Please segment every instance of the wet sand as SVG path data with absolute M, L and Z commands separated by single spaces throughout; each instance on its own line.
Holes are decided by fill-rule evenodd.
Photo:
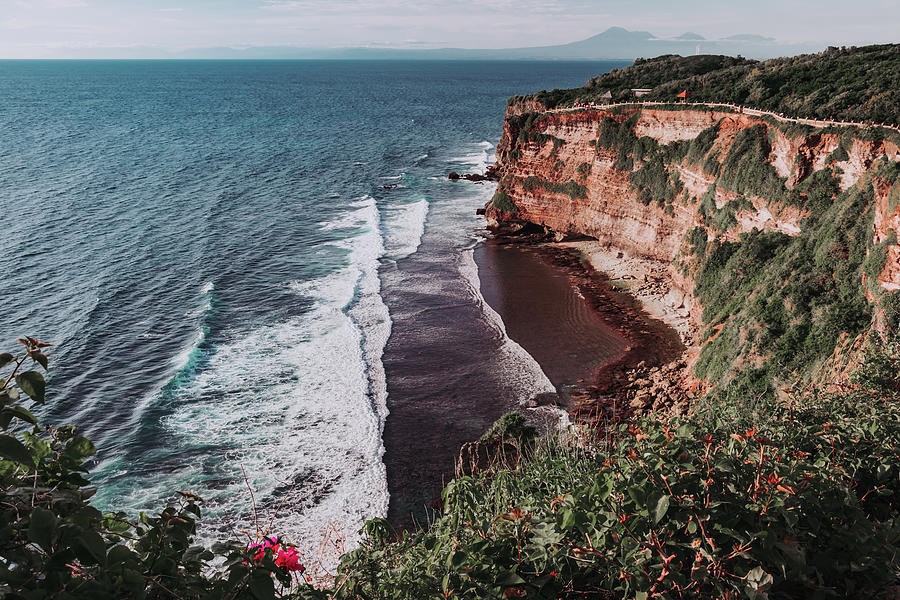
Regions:
M 478 264 L 484 298 L 503 319 L 508 335 L 535 358 L 558 391 L 563 392 L 592 378 L 592 374 L 605 365 L 622 359 L 630 342 L 599 315 L 574 284 L 567 269 L 552 263 L 539 248 L 513 244 L 502 244 L 491 240 L 476 248 L 475 259 Z
M 482 246 L 481 263 L 487 275 L 482 283 L 485 298 L 503 318 L 510 336 L 534 356 L 557 387 L 563 404 L 575 419 L 588 420 L 627 419 L 633 408 L 621 401 L 623 375 L 629 370 L 663 365 L 684 355 L 691 338 L 681 311 L 655 311 L 657 298 L 637 287 L 618 288 L 606 273 L 596 267 L 614 265 L 620 270 L 629 271 L 634 265 L 610 258 L 599 266 L 593 242 L 546 243 L 540 235 L 501 234 Z

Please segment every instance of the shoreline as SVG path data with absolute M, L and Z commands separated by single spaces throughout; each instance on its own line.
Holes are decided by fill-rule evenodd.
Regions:
M 622 420 L 638 412 L 672 409 L 676 412 L 685 411 L 697 384 L 688 371 L 692 356 L 696 354 L 696 329 L 691 321 L 689 308 L 678 306 L 685 300 L 665 289 L 665 264 L 629 257 L 594 240 L 551 242 L 543 235 L 495 230 L 491 239 L 495 244 L 534 249 L 542 260 L 566 273 L 571 284 L 594 313 L 628 342 L 621 356 L 594 369 L 585 369 L 582 383 L 569 392 L 566 407 L 573 420 L 596 424 L 611 419 Z M 651 406 L 648 389 L 662 400 Z

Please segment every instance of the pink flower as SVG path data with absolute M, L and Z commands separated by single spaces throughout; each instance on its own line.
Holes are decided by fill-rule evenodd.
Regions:
M 248 547 L 249 552 L 253 553 L 253 559 L 258 561 L 264 558 L 266 550 L 271 550 L 273 554 L 278 554 L 280 546 L 277 539 L 274 538 L 264 537 L 262 544 L 255 544 Z
M 295 547 L 282 547 L 281 543 L 275 538 L 264 537 L 262 543 L 250 545 L 247 549 L 252 555 L 254 561 L 262 560 L 266 556 L 266 551 L 270 551 L 275 558 L 275 564 L 289 571 L 298 571 L 302 573 L 306 568 L 300 563 L 300 557 Z
M 284 550 L 280 550 L 275 561 L 276 565 L 284 568 L 290 571 L 297 571 L 302 572 L 306 569 L 304 567 L 300 562 L 300 558 L 296 548 L 291 547 Z

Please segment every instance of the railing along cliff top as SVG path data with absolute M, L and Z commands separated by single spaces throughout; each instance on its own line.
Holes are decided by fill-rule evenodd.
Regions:
M 549 109 L 545 112 L 562 113 L 588 109 L 595 110 L 606 110 L 619 107 L 636 106 L 675 106 L 696 107 L 701 106 L 711 108 L 728 108 L 736 111 L 740 114 L 762 117 L 767 116 L 779 121 L 797 123 L 818 128 L 834 126 L 879 127 L 890 129 L 900 132 L 900 126 L 869 122 L 839 121 L 787 117 L 783 114 L 726 103 L 690 102 L 682 103 L 644 101 L 646 102 L 628 102 L 600 105 L 593 103 L 588 103 L 583 106 L 578 106 Z

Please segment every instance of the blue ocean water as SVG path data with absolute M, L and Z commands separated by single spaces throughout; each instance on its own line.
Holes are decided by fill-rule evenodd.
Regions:
M 447 182 L 448 171 L 482 171 L 492 158 L 508 96 L 534 90 L 575 86 L 622 63 L 195 61 L 0 61 L 0 206 L 6 226 L 0 238 L 0 344 L 8 350 L 22 333 L 55 343 L 45 420 L 78 425 L 100 448 L 91 478 L 101 488 L 94 501 L 102 508 L 154 510 L 175 490 L 191 490 L 206 497 L 214 526 L 247 522 L 250 503 L 243 472 L 279 531 L 312 548 L 318 544 L 324 522 L 340 523 L 350 542 L 363 519 L 386 514 L 389 499 L 382 436 L 391 396 L 382 353 L 401 316 L 407 331 L 416 333 L 415 307 L 393 290 L 428 277 L 427 265 L 458 265 L 464 282 L 479 224 L 473 213 L 490 195 L 491 187 Z M 418 252 L 431 231 L 424 271 L 411 275 L 396 268 Z M 538 370 L 510 384 L 516 396 L 544 383 Z M 478 299 L 465 296 L 451 300 L 456 305 Z M 402 357 L 402 334 L 394 352 Z

